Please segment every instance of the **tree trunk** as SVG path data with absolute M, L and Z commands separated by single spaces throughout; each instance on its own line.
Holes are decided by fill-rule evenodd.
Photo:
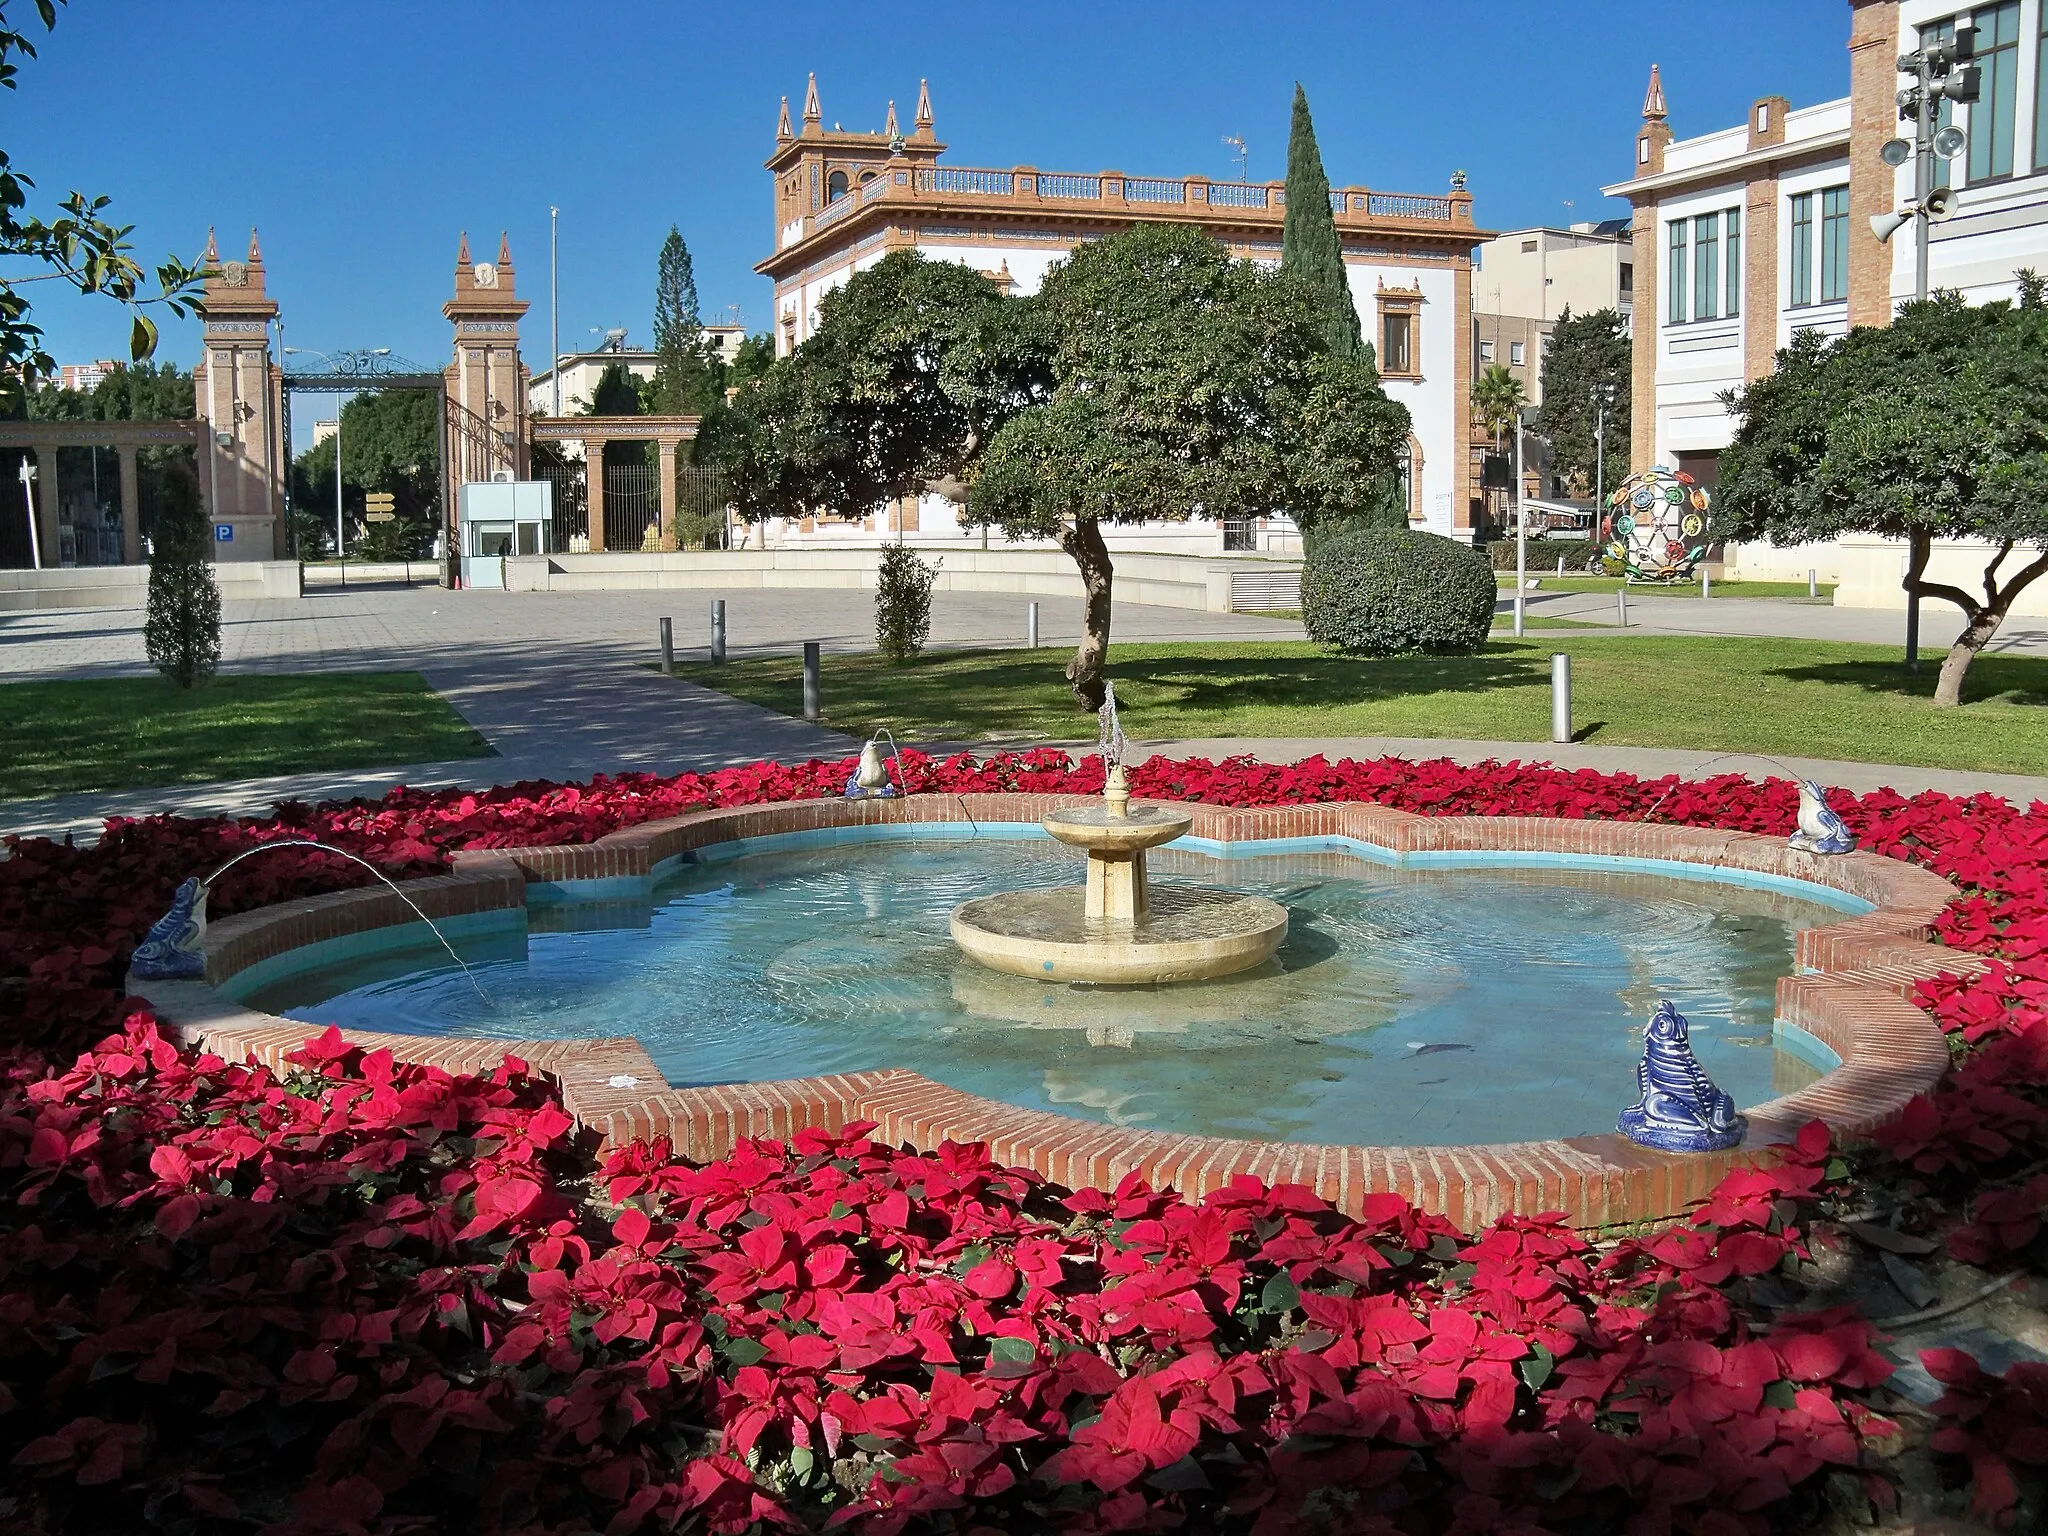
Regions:
M 1060 536 L 1062 546 L 1078 566 L 1084 586 L 1084 618 L 1082 639 L 1065 671 L 1078 704 L 1091 711 L 1100 710 L 1105 698 L 1103 672 L 1108 650 L 1111 620 L 1113 570 L 1110 556 L 1095 518 L 1083 517 Z
M 1965 675 L 1972 661 L 1999 629 L 2022 590 L 2048 571 L 2048 553 L 2027 564 L 2001 587 L 1997 581 L 1998 568 L 2015 547 L 2012 540 L 2004 541 L 1985 569 L 1983 581 L 1985 597 L 1981 603 L 1969 593 L 1950 584 L 1925 582 L 1924 573 L 1932 542 L 1923 536 L 1913 539 L 1905 585 L 1909 593 L 1916 592 L 1956 603 L 1965 613 L 1967 624 L 1942 663 L 1933 702 L 1938 707 L 1959 707 Z

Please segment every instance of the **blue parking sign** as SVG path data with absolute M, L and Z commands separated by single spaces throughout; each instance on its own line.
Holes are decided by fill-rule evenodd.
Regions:
M 217 542 L 232 542 L 234 535 L 233 525 L 228 523 L 220 523 L 215 526 L 215 536 Z

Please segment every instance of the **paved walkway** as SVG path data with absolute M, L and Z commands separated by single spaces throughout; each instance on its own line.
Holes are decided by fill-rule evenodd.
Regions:
M 649 690 L 659 617 L 674 617 L 679 657 L 703 657 L 713 597 L 726 600 L 730 655 L 788 653 L 810 638 L 841 654 L 872 646 L 872 594 L 844 589 L 509 594 L 355 587 L 321 590 L 303 600 L 226 604 L 223 666 L 226 671 L 417 670 L 494 746 L 495 757 L 281 778 L 57 797 L 0 804 L 0 831 L 92 837 L 106 815 L 260 813 L 277 800 L 377 796 L 397 784 L 481 786 L 527 779 L 579 780 L 610 771 L 678 772 L 769 758 L 842 757 L 855 748 L 852 739 L 687 683 Z M 1268 760 L 1388 754 L 1536 760 L 1649 774 L 1771 770 L 1764 759 L 1621 747 L 1347 738 L 1156 743 L 1173 754 L 1219 757 L 1250 752 Z M 0 614 L 0 672 L 10 680 L 144 674 L 139 608 Z M 1631 633 L 1738 634 L 1897 642 L 1900 615 L 1762 600 L 1631 597 Z M 1115 612 L 1117 640 L 1299 639 L 1297 621 L 1122 604 Z M 1789 769 L 1850 788 L 1985 790 L 2022 802 L 2048 797 L 2048 779 L 1797 761 Z M 1022 645 L 1029 597 L 1019 594 L 936 594 L 931 643 L 941 646 Z M 1616 608 L 1604 594 L 1541 593 L 1531 599 L 1531 614 L 1611 622 Z M 1072 645 L 1080 634 L 1080 599 L 1039 598 L 1041 643 L 1051 648 Z M 2048 653 L 2048 626 L 2020 620 L 2000 639 L 2001 648 Z M 1929 646 L 1946 646 L 1955 626 L 1930 604 L 1925 631 Z
M 1708 598 L 1645 595 L 1646 589 L 1630 588 L 1628 630 L 1620 630 L 1618 604 L 1611 593 L 1546 591 L 1541 586 L 1527 594 L 1525 612 L 1531 617 L 1569 619 L 1614 633 L 1719 636 L 1764 636 L 1904 646 L 1905 611 L 1839 608 L 1823 602 L 1750 598 Z M 1960 611 L 1951 604 L 1930 601 L 1922 605 L 1922 650 L 1938 660 L 1964 627 Z M 1988 652 L 2048 655 L 2048 619 L 2019 618 L 2006 621 Z M 1499 611 L 1512 612 L 1511 594 L 1504 592 Z

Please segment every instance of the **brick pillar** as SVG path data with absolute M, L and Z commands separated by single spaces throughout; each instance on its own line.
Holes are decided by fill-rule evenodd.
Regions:
M 584 443 L 586 470 L 586 496 L 588 523 L 589 548 L 593 553 L 605 550 L 604 519 L 605 489 L 604 484 L 604 452 L 605 440 L 601 438 L 585 438 Z
M 140 564 L 143 558 L 141 545 L 137 448 L 133 445 L 117 445 L 120 487 L 119 491 L 123 530 L 123 558 L 125 564 Z
M 1894 206 L 1894 171 L 1878 158 L 1881 145 L 1899 133 L 1896 96 L 1899 81 L 1896 64 L 1899 48 L 1898 0 L 1852 0 L 1852 22 L 1849 42 L 1852 114 L 1849 153 L 1849 283 L 1848 318 L 1851 325 L 1889 325 L 1893 310 L 1891 286 L 1895 245 L 1911 239 L 1909 229 L 1893 235 L 1894 246 L 1880 243 L 1870 229 L 1871 216 L 1891 212 Z
M 1745 197 L 1743 234 L 1744 378 L 1750 383 L 1771 373 L 1774 367 L 1778 322 L 1777 252 L 1778 244 L 1778 182 L 1774 176 L 1763 176 L 1748 183 Z
M 37 536 L 40 543 L 40 556 L 43 568 L 56 568 L 60 563 L 58 445 L 52 441 L 33 445 L 37 474 L 35 485 L 37 513 Z
M 677 455 L 680 438 L 673 436 L 658 437 L 660 503 L 658 515 L 659 545 L 664 552 L 678 549 L 677 517 L 679 513 L 678 494 Z
M 1649 468 L 1656 462 L 1656 364 L 1662 300 L 1658 284 L 1658 266 L 1661 259 L 1660 231 L 1655 202 L 1637 203 L 1633 216 L 1634 302 L 1632 306 L 1631 411 L 1631 474 Z
M 1469 254 L 1458 257 L 1454 278 L 1454 387 L 1452 397 L 1452 457 L 1447 469 L 1451 487 L 1452 502 L 1450 523 L 1452 530 L 1470 531 L 1472 523 L 1471 505 L 1473 498 L 1471 439 L 1472 426 L 1471 393 L 1474 376 L 1471 263 Z

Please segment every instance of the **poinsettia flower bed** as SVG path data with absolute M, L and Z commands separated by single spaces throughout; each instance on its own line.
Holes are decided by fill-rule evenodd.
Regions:
M 1863 1149 L 1832 1149 L 1816 1125 L 1778 1166 L 1732 1175 L 1688 1224 L 1598 1246 L 1556 1223 L 1507 1218 L 1469 1237 L 1389 1196 L 1348 1219 L 1302 1189 L 1242 1181 L 1198 1204 L 1139 1185 L 1068 1192 L 966 1146 L 907 1153 L 848 1131 L 751 1144 L 700 1168 L 655 1142 L 596 1161 L 547 1084 L 512 1061 L 488 1076 L 454 1077 L 320 1037 L 282 1075 L 175 1047 L 119 988 L 128 953 L 179 882 L 262 840 L 317 836 L 401 876 L 438 872 L 459 849 L 575 842 L 684 810 L 837 794 L 851 764 L 815 763 L 285 808 L 271 820 L 120 822 L 92 849 L 13 841 L 0 870 L 0 1463 L 0 1522 L 32 1530 L 551 1531 L 687 1529 L 1746 1532 L 1813 1528 L 1828 1510 L 1892 1511 L 1897 1454 L 1922 1443 L 1982 1517 L 2029 1519 L 2048 1454 L 2048 1371 L 1987 1372 L 1961 1351 L 1930 1351 L 1925 1365 L 1947 1389 L 1929 1420 L 1889 1397 L 1882 1335 L 1855 1310 L 1766 1307 L 1760 1286 L 1795 1281 L 1842 1244 L 1833 1218 L 1881 1204 L 1974 1267 L 2037 1264 L 2048 1184 L 2048 818 L 1984 797 L 1834 796 L 1864 846 L 1922 863 L 1965 886 L 1940 936 L 1995 962 L 1983 976 L 1929 983 L 1921 998 L 1955 1040 L 1958 1071 Z M 1794 787 L 1730 777 L 1691 784 L 1497 764 L 1150 762 L 1134 772 L 1136 793 L 1243 806 L 1368 799 L 1424 814 L 1591 816 L 1789 831 Z M 905 757 L 914 790 L 1095 791 L 1101 764 L 1043 752 L 982 762 Z M 361 870 L 317 851 L 287 850 L 239 866 L 214 894 L 218 912 L 361 883 Z

